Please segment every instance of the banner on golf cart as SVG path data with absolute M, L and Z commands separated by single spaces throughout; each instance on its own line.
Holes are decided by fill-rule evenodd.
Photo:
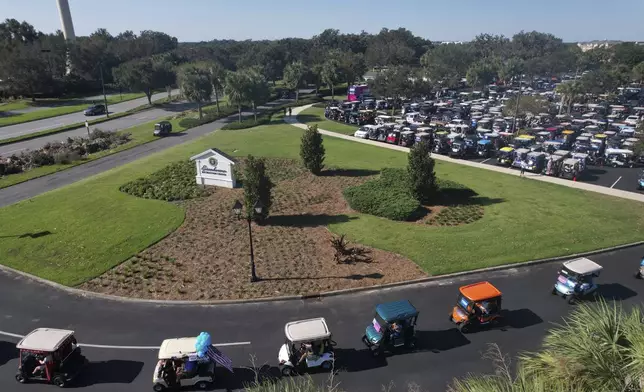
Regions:
M 228 370 L 233 374 L 232 360 L 216 348 L 213 346 L 209 346 L 207 350 L 207 356 L 220 365 Z

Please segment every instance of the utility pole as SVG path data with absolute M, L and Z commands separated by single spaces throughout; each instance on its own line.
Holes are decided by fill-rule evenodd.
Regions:
M 513 133 L 516 133 L 519 114 L 519 105 L 522 92 L 522 87 L 523 75 L 520 75 L 520 79 L 519 88 L 517 96 L 517 99 L 515 111 L 515 116 L 513 124 Z
M 106 117 L 109 118 L 109 112 L 107 100 L 105 91 L 105 87 L 103 75 L 102 63 L 103 62 L 99 63 L 100 72 L 102 88 L 106 113 Z

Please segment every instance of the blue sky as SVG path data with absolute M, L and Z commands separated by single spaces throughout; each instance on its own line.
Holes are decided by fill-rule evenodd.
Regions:
M 344 32 L 377 32 L 383 27 L 392 28 L 405 27 L 417 35 L 433 40 L 469 40 L 479 33 L 486 32 L 510 36 L 521 30 L 535 30 L 553 33 L 567 41 L 581 41 L 601 39 L 644 41 L 644 0 L 499 0 L 462 0 L 458 1 L 432 0 L 328 0 L 321 1 L 291 0 L 69 0 L 76 35 L 87 35 L 101 26 L 114 34 L 127 30 L 139 31 L 148 29 L 167 32 L 182 41 L 206 41 L 214 39 L 270 39 L 286 37 L 310 37 L 327 28 L 336 28 Z M 39 30 L 51 32 L 61 28 L 55 0 L 0 0 L 0 19 L 13 18 L 30 22 Z

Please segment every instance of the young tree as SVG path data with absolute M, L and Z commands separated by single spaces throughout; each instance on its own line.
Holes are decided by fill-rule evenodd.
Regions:
M 212 86 L 210 76 L 207 70 L 191 65 L 182 68 L 178 76 L 180 88 L 187 100 L 197 103 L 199 112 L 199 118 L 202 119 L 202 106 L 204 102 L 209 102 L 212 94 Z
M 435 163 L 430 154 L 431 150 L 430 144 L 424 141 L 414 145 L 410 150 L 408 157 L 408 169 L 410 192 L 420 203 L 430 203 L 437 192 L 437 188 L 434 167 Z
M 230 103 L 238 108 L 238 121 L 241 122 L 242 118 L 241 113 L 243 105 L 249 102 L 250 90 L 247 76 L 241 71 L 237 71 L 235 72 L 228 72 L 225 78 L 225 91 Z
M 266 167 L 264 159 L 249 155 L 246 160 L 244 168 L 244 172 L 243 183 L 245 210 L 251 219 L 259 220 L 267 218 L 272 204 L 272 189 L 274 185 L 266 172 Z M 263 205 L 262 214 L 258 216 L 254 210 L 254 205 L 259 200 Z
M 290 90 L 294 90 L 296 94 L 296 102 L 300 101 L 299 100 L 299 88 L 301 87 L 304 77 L 306 73 L 306 68 L 302 62 L 298 61 L 287 65 L 284 69 L 284 80 L 286 87 Z
M 301 138 L 300 151 L 300 156 L 305 168 L 315 175 L 319 175 L 324 167 L 325 149 L 323 143 L 322 135 L 319 133 L 317 124 L 312 126 L 308 126 L 306 131 L 303 134 Z

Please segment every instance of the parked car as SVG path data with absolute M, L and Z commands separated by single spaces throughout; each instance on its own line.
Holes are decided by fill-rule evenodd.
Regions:
M 84 111 L 84 115 L 87 116 L 99 115 L 106 114 L 106 109 L 105 105 L 101 104 L 98 104 L 90 106 Z

